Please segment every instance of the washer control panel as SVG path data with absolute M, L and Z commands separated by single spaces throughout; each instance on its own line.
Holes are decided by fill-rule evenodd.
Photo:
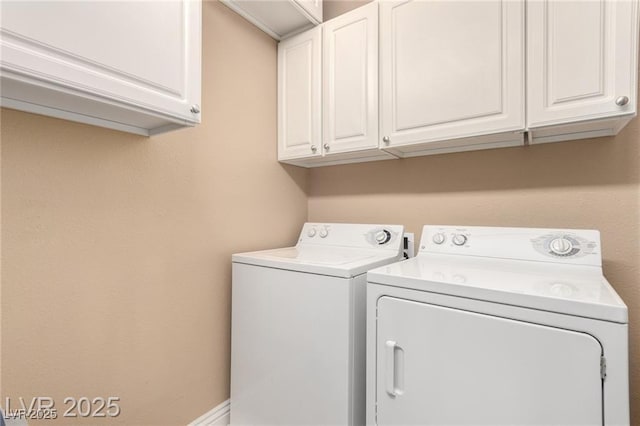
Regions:
M 349 247 L 399 250 L 401 246 L 404 227 L 400 225 L 379 225 L 357 224 L 319 223 L 306 223 L 303 227 L 297 244 L 331 245 Z
M 599 232 L 594 230 L 565 230 L 530 228 L 503 228 L 499 227 L 451 226 L 426 225 L 423 229 L 419 253 L 437 253 L 519 260 L 530 260 L 560 263 L 592 265 L 601 266 L 600 243 Z

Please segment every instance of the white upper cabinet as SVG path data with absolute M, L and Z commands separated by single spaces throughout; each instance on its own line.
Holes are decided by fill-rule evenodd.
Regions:
M 279 43 L 278 48 L 278 160 L 306 157 L 322 157 L 321 144 L 321 28 L 317 27 L 311 30 L 288 39 Z
M 526 133 L 531 144 L 614 135 L 636 115 L 638 48 L 638 0 L 461 0 L 386 0 L 368 4 L 324 23 L 314 31 L 281 41 L 279 52 L 279 160 L 304 167 L 523 145 Z
M 295 2 L 301 6 L 311 17 L 316 23 L 321 23 L 323 20 L 323 0 L 295 0 Z
M 396 158 L 378 148 L 378 2 L 373 2 L 329 21 L 316 28 L 280 42 L 278 49 L 278 160 L 284 162 L 305 167 Z
M 532 0 L 527 2 L 527 18 L 528 90 L 527 95 L 528 125 L 530 129 L 546 126 L 615 117 L 627 118 L 617 123 L 610 120 L 602 126 L 590 124 L 583 128 L 574 126 L 571 132 L 609 130 L 609 134 L 614 134 L 636 113 L 637 95 L 637 81 L 638 19 L 637 2 L 629 0 L 603 1 L 582 1 Z M 568 131 L 559 126 L 560 134 Z M 533 135 L 536 141 L 536 131 Z
M 325 156 L 357 150 L 378 149 L 378 4 L 374 2 L 326 22 L 323 28 L 323 149 Z
M 524 6 L 523 0 L 499 1 L 387 1 L 381 2 L 381 47 L 381 135 L 386 149 L 402 156 L 523 144 L 522 132 L 525 127 L 524 104 Z
M 0 30 L 2 106 L 148 135 L 200 122 L 201 70 L 201 2 L 196 0 L 161 2 L 134 1 L 120 2 L 88 1 L 14 1 L 2 2 Z
M 281 40 L 313 27 L 323 21 L 323 0 L 221 0 L 222 2 L 276 40 Z

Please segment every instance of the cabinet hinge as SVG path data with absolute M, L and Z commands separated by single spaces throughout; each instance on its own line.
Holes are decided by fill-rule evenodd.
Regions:
M 600 361 L 600 375 L 602 380 L 604 381 L 606 378 L 606 358 L 603 356 L 601 356 Z

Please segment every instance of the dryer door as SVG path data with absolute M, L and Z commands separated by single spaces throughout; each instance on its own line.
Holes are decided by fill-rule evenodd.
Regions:
M 376 379 L 377 425 L 602 425 L 602 383 L 600 373 L 601 346 L 598 340 L 588 334 L 390 297 L 378 299 L 376 357 Z

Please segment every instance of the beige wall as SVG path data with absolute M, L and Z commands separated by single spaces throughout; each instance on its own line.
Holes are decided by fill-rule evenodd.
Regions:
M 123 133 L 2 109 L 1 123 L 2 155 L 2 386 L 3 396 L 54 396 L 59 403 L 66 396 L 121 396 L 123 413 L 117 420 L 124 424 L 185 424 L 228 397 L 229 351 L 230 253 L 291 244 L 308 213 L 309 220 L 403 223 L 418 236 L 424 223 L 596 228 L 602 231 L 606 274 L 630 307 L 633 422 L 640 422 L 640 403 L 635 396 L 640 392 L 640 229 L 640 164 L 638 119 L 617 137 L 539 146 L 474 152 L 306 170 L 279 165 L 276 160 L 276 43 L 219 3 L 203 4 L 203 125 L 149 139 Z M 364 2 L 326 2 L 324 16 L 328 19 Z
M 445 224 L 577 228 L 597 229 L 601 231 L 605 274 L 628 305 L 630 319 L 632 424 L 640 424 L 640 149 L 639 119 L 635 119 L 616 137 L 516 148 L 482 151 L 314 169 L 309 174 L 309 220 L 386 223 L 402 223 L 418 238 L 423 224 Z M 325 2 L 325 21 L 363 2 Z
M 292 244 L 307 216 L 306 171 L 276 163 L 276 43 L 220 3 L 203 4 L 203 124 L 198 127 L 149 138 L 2 109 L 2 281 L 2 381 L 4 397 L 53 396 L 61 407 L 64 396 L 121 396 L 122 414 L 118 420 L 123 424 L 184 425 L 229 397 L 230 307 L 230 255 L 235 252 Z M 76 420 L 66 424 L 96 423 Z

